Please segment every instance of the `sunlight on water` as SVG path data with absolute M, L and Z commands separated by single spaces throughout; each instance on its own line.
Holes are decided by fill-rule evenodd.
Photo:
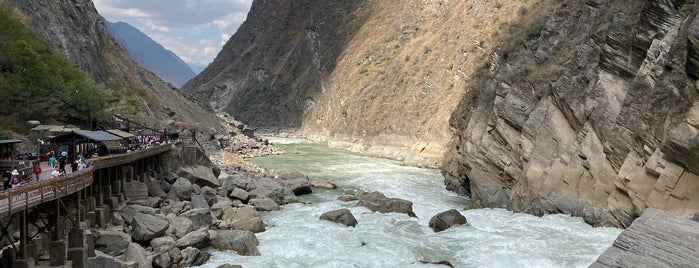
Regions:
M 396 161 L 372 158 L 329 148 L 323 145 L 306 143 L 302 140 L 270 139 L 288 154 L 252 159 L 252 163 L 282 172 L 299 171 L 314 179 L 327 179 L 338 185 L 338 190 L 314 189 L 314 194 L 298 197 L 303 203 L 286 205 L 279 211 L 262 213 L 268 231 L 257 234 L 261 256 L 240 256 L 231 251 L 225 252 L 211 250 L 212 258 L 204 267 L 216 267 L 224 263 L 241 264 L 245 267 L 441 267 L 419 261 L 437 262 L 445 260 L 457 267 L 585 267 L 591 263 L 611 244 L 621 230 L 614 228 L 592 228 L 580 219 L 564 215 L 550 215 L 539 217 L 497 209 L 461 210 L 468 201 L 444 189 L 443 180 L 438 171 L 402 166 Z M 374 213 L 363 207 L 355 206 L 356 202 L 343 202 L 335 199 L 346 191 L 379 191 L 388 196 L 413 201 L 413 210 L 419 218 L 411 218 L 406 215 Z M 429 219 L 438 213 L 452 208 L 460 211 L 470 223 L 435 234 L 428 226 Z M 318 219 L 322 213 L 341 208 L 348 208 L 357 219 L 358 225 L 354 228 Z

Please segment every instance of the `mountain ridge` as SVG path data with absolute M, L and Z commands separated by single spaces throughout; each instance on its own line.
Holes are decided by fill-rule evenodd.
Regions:
M 153 72 L 164 80 L 179 88 L 190 79 L 196 75 L 189 65 L 173 52 L 167 49 L 157 42 L 133 26 L 125 22 L 110 22 L 105 20 L 108 29 L 129 53 L 140 65 Z

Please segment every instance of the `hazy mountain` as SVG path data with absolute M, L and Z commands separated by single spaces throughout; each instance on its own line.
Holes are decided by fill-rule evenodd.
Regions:
M 112 34 L 127 50 L 132 57 L 142 66 L 153 72 L 162 79 L 174 85 L 178 88 L 197 74 L 184 61 L 171 51 L 165 48 L 140 31 L 136 28 L 124 22 L 118 22 L 114 23 L 106 21 L 109 30 Z

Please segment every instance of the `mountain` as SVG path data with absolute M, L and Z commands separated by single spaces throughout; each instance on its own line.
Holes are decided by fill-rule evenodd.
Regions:
M 657 208 L 686 215 L 699 212 L 699 95 L 695 81 L 699 76 L 699 21 L 695 2 L 658 0 L 644 1 L 407 1 L 398 3 L 391 1 L 256 0 L 242 25 L 207 69 L 184 85 L 181 90 L 209 106 L 225 110 L 251 126 L 272 131 L 293 132 L 359 152 L 398 159 L 410 164 L 433 166 L 441 164 L 447 189 L 472 197 L 475 205 L 502 207 L 535 214 L 562 213 L 580 216 L 593 225 L 627 226 L 647 208 Z
M 158 129 L 167 128 L 176 131 L 196 131 L 199 137 L 213 137 L 228 134 L 227 125 L 211 111 L 190 100 L 170 84 L 163 81 L 154 74 L 136 63 L 118 41 L 111 36 L 103 19 L 98 13 L 90 0 L 71 0 L 53 1 L 31 0 L 4 0 L 5 4 L 19 14 L 26 24 L 58 51 L 64 52 L 78 67 L 86 72 L 95 83 L 104 85 L 111 96 L 109 102 L 109 112 L 119 114 L 143 125 Z M 218 146 L 218 140 L 206 138 L 205 145 Z
M 125 22 L 118 22 L 114 23 L 106 21 L 108 30 L 140 65 L 153 72 L 161 78 L 179 88 L 187 81 L 197 75 L 185 62 L 174 53 L 161 45 L 136 28 Z

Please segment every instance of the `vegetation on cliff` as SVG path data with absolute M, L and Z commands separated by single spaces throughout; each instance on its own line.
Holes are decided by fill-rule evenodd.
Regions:
M 8 9 L 3 6 L 0 9 L 0 42 L 0 106 L 2 110 L 0 114 L 0 124 L 4 128 L 20 132 L 24 132 L 23 122 L 27 120 L 39 120 L 49 122 L 66 122 L 82 124 L 105 118 L 105 107 L 107 106 L 108 94 L 102 86 L 96 84 L 69 59 L 63 54 L 54 50 L 41 38 L 35 33 L 29 29 Z

